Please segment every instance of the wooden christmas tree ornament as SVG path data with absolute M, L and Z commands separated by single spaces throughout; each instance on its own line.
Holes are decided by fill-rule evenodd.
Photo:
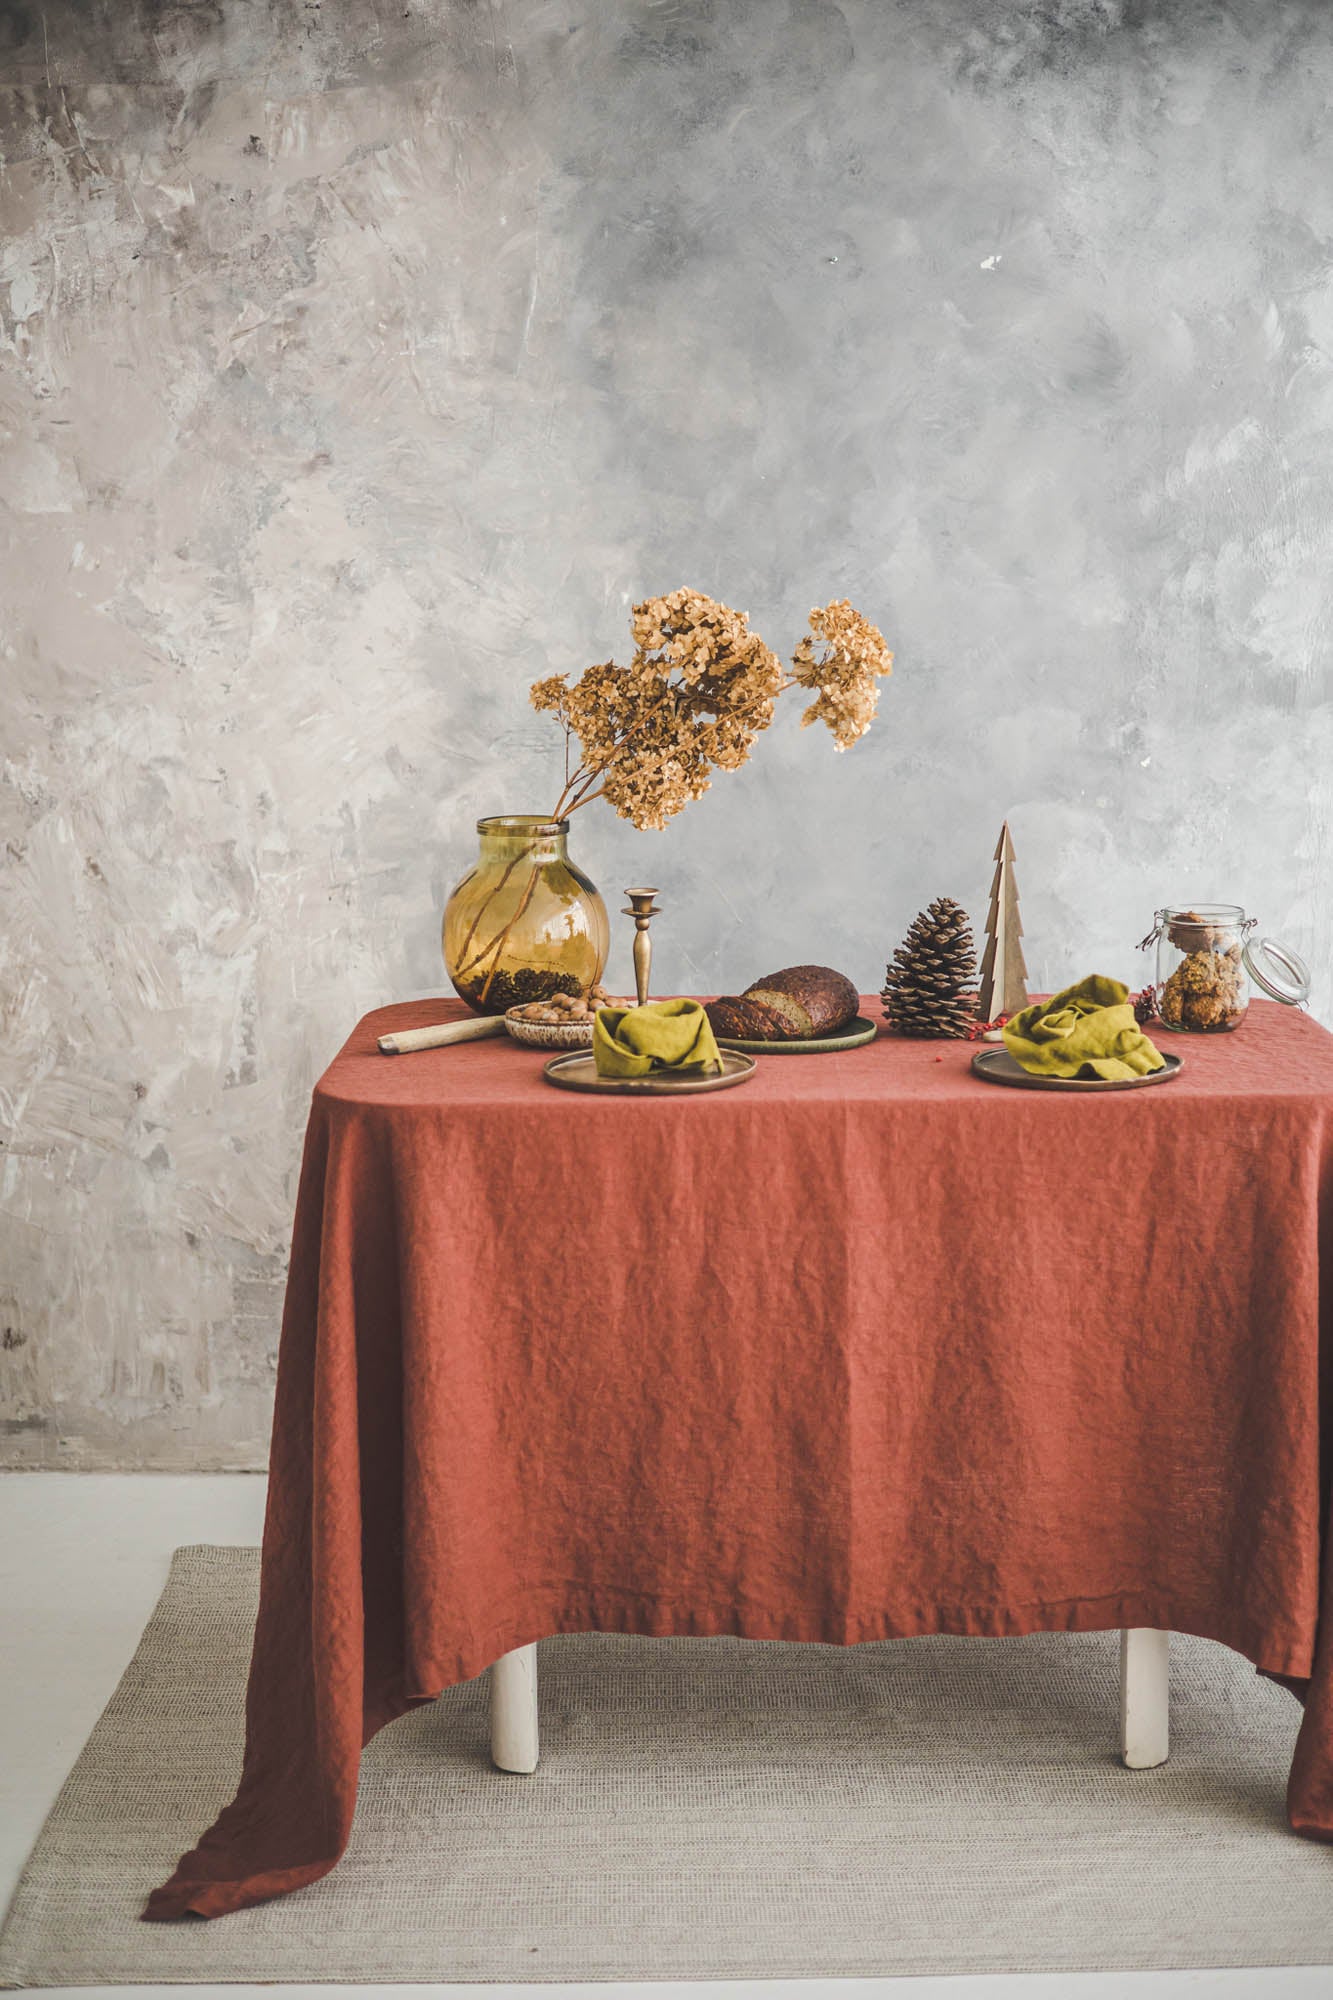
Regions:
M 985 929 L 987 938 L 981 965 L 977 1013 L 980 1021 L 994 1021 L 1001 1015 L 1010 1017 L 1027 1006 L 1026 969 L 1021 943 L 1022 935 L 1014 852 L 1007 820 L 1002 827 L 994 858 L 995 866 Z

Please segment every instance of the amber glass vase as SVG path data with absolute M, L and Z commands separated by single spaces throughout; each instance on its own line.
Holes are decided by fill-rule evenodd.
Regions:
M 583 994 L 601 979 L 610 945 L 606 906 L 592 882 L 570 860 L 566 850 L 568 821 L 528 816 L 498 816 L 479 820 L 480 858 L 452 891 L 443 914 L 443 948 L 446 969 L 457 993 L 478 1012 L 497 1015 L 513 1005 L 563 992 Z

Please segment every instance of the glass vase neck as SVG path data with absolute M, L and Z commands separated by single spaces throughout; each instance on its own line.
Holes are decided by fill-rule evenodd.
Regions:
M 564 856 L 569 820 L 533 815 L 503 815 L 483 818 L 476 823 L 484 852 L 491 854 L 541 853 Z

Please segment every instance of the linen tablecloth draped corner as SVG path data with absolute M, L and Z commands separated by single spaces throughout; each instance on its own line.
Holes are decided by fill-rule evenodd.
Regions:
M 1287 1803 L 1297 1831 L 1333 1839 L 1333 1679 L 1326 1505 L 1333 1426 L 1333 1039 L 1301 1013 L 1256 1002 L 1239 1034 L 1173 1039 L 1186 1068 L 1168 1087 L 1089 1098 L 995 1089 L 972 1076 L 968 1046 L 890 1039 L 832 1056 L 765 1060 L 745 1088 L 688 1100 L 574 1097 L 543 1084 L 540 1056 L 498 1039 L 385 1060 L 375 1036 L 447 1014 L 434 1000 L 381 1010 L 363 1020 L 316 1087 L 301 1174 L 282 1336 L 244 1765 L 236 1798 L 149 1901 L 146 1917 L 217 1916 L 310 1883 L 334 1866 L 351 1832 L 361 1747 L 383 1725 L 525 1642 L 572 1629 L 846 1642 L 925 1634 L 1166 1627 L 1226 1643 L 1307 1699 Z

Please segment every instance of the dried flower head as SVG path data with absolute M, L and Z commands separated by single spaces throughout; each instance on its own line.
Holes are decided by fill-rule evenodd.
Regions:
M 557 674 L 533 683 L 530 689 L 530 703 L 538 711 L 555 711 L 563 721 L 566 711 L 567 676 Z
M 812 610 L 809 616 L 810 634 L 799 642 L 792 661 L 796 683 L 816 692 L 816 698 L 802 715 L 802 727 L 821 720 L 828 726 L 840 751 L 848 748 L 867 732 L 878 708 L 877 678 L 891 673 L 893 657 L 880 631 L 852 607 L 844 598 Z
M 573 685 L 564 674 L 534 682 L 530 697 L 536 710 L 555 713 L 580 755 L 555 810 L 557 817 L 601 796 L 637 827 L 658 829 L 710 786 L 712 769 L 735 770 L 747 761 L 755 738 L 772 720 L 776 698 L 797 683 L 818 691 L 803 720 L 825 719 L 841 749 L 864 733 L 876 708 L 875 675 L 889 672 L 891 657 L 879 632 L 842 600 L 811 614 L 812 635 L 798 646 L 792 678 L 742 614 L 688 587 L 635 605 L 630 616 L 635 651 L 628 668 L 609 661 L 589 667 Z

